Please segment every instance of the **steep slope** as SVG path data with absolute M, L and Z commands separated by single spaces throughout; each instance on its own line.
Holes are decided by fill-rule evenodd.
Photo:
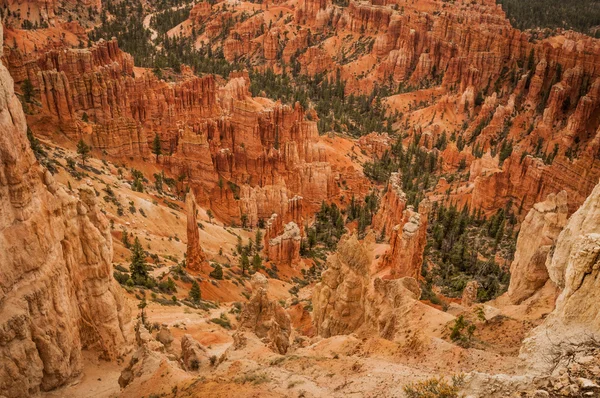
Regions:
M 126 334 L 129 316 L 118 286 L 112 277 L 112 241 L 107 220 L 96 205 L 96 194 L 89 188 L 81 186 L 78 199 L 67 194 L 37 162 L 26 138 L 26 125 L 22 107 L 13 90 L 13 82 L 5 66 L 0 65 L 0 76 L 0 228 L 0 357 L 0 389 L 7 397 L 26 397 L 60 386 L 80 373 L 82 366 L 81 349 L 97 350 L 105 359 L 114 359 L 122 354 L 126 346 Z
M 569 220 L 557 239 L 553 252 L 548 257 L 546 265 L 550 279 L 562 290 L 556 302 L 556 307 L 543 324 L 534 330 L 531 337 L 526 340 L 522 349 L 522 355 L 528 357 L 533 367 L 543 369 L 554 365 L 569 349 L 573 350 L 598 341 L 600 337 L 600 316 L 597 310 L 600 276 L 600 183 L 585 202 Z

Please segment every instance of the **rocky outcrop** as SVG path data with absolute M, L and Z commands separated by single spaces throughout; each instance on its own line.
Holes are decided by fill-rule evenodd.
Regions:
M 393 142 L 392 138 L 386 133 L 381 134 L 377 133 L 371 133 L 366 135 L 359 137 L 356 143 L 360 148 L 363 151 L 368 155 L 372 157 L 377 156 L 375 157 L 381 158 L 385 152 L 390 150 Z
M 565 190 L 569 198 L 568 206 L 570 213 L 574 212 L 592 190 L 597 182 L 600 175 L 600 167 L 585 151 L 580 158 L 571 161 L 565 157 L 557 157 L 551 165 L 547 165 L 539 158 L 527 155 L 521 159 L 521 154 L 515 153 L 505 160 L 502 168 L 482 166 L 489 154 L 472 163 L 470 177 L 473 187 L 471 204 L 473 208 L 481 208 L 484 213 L 489 214 L 504 206 L 509 200 L 513 203 L 523 203 L 522 208 L 526 210 L 531 209 L 535 203 L 543 201 L 548 195 Z M 594 148 L 598 148 L 597 143 L 593 142 L 589 145 Z M 595 153 L 596 149 L 590 148 L 590 153 Z
M 355 235 L 343 237 L 338 244 L 337 251 L 328 258 L 327 263 L 328 269 L 322 273 L 322 281 L 315 286 L 312 299 L 313 305 L 313 320 L 318 334 L 324 337 L 352 333 L 364 324 L 365 316 L 365 300 L 370 281 L 369 272 L 371 261 L 369 252 L 364 244 L 360 243 Z
M 510 269 L 511 277 L 508 293 L 509 298 L 512 303 L 517 304 L 530 297 L 540 288 L 544 285 L 549 278 L 546 266 L 546 260 L 560 232 L 567 222 L 568 214 L 567 195 L 565 190 L 556 195 L 552 194 L 543 202 L 535 204 L 526 217 L 521 226 L 516 246 L 515 257 Z
M 193 271 L 200 271 L 203 265 L 207 263 L 206 256 L 202 248 L 200 243 L 197 216 L 197 211 L 198 211 L 193 192 L 190 190 L 186 196 L 187 228 L 187 245 L 186 264 L 187 268 Z
M 469 281 L 463 290 L 461 300 L 461 305 L 464 307 L 469 307 L 473 305 L 477 300 L 477 296 L 479 287 L 479 283 L 476 281 Z
M 112 241 L 108 222 L 97 206 L 95 193 L 88 187 L 79 188 L 79 197 L 72 196 L 56 183 L 50 173 L 38 164 L 27 140 L 25 118 L 19 101 L 13 92 L 13 82 L 6 68 L 0 65 L 0 183 L 0 315 L 0 389 L 6 397 L 26 397 L 61 386 L 82 372 L 81 349 L 97 350 L 105 359 L 115 359 L 125 351 L 129 316 L 119 288 L 112 276 Z
M 284 226 L 283 231 L 281 234 L 269 240 L 267 248 L 266 246 L 268 259 L 277 263 L 291 265 L 300 261 L 300 254 L 301 236 L 300 229 L 296 223 L 290 222 Z
M 289 315 L 278 302 L 269 298 L 268 293 L 268 281 L 266 277 L 259 273 L 253 275 L 251 282 L 252 286 L 252 295 L 249 301 L 245 303 L 240 316 L 238 334 L 248 331 L 252 332 L 273 350 L 281 354 L 285 354 L 290 346 L 291 323 Z M 240 335 L 240 339 L 244 338 Z
M 375 278 L 370 292 L 366 301 L 366 311 L 367 325 L 374 328 L 379 336 L 389 340 L 393 340 L 398 332 L 403 329 L 410 322 L 403 317 L 414 307 L 416 302 L 421 297 L 421 290 L 418 283 L 414 278 L 406 277 L 392 280 L 384 280 L 380 278 Z
M 199 370 L 201 367 L 205 366 L 210 362 L 205 348 L 189 334 L 185 334 L 181 340 L 181 359 L 186 370 L 191 371 Z
M 380 264 L 381 268 L 389 268 L 390 272 L 390 277 L 395 278 L 405 277 L 420 278 L 423 259 L 423 254 L 426 243 L 427 224 L 428 214 L 430 210 L 430 205 L 429 201 L 425 199 L 419 205 L 419 211 L 416 213 L 410 205 L 403 213 L 403 217 L 400 223 L 394 227 L 391 234 L 390 247 L 389 251 L 385 253 Z
M 406 208 L 406 195 L 402 189 L 402 176 L 398 171 L 391 174 L 386 190 L 386 191 L 381 200 L 379 210 L 373 218 L 372 224 L 374 229 L 384 236 L 392 236 L 394 227 L 402 222 L 404 216 L 404 212 Z
M 555 308 L 542 325 L 536 328 L 524 342 L 521 353 L 534 369 L 543 370 L 552 367 L 559 360 L 566 350 L 581 347 L 600 337 L 600 316 L 595 305 L 600 298 L 600 264 L 598 260 L 600 256 L 600 183 L 594 189 L 581 207 L 573 214 L 556 240 L 555 246 L 546 264 L 550 279 L 562 290 L 556 302 Z
M 421 290 L 416 279 L 411 277 L 401 277 L 393 279 L 371 278 L 369 270 L 371 265 L 370 252 L 368 238 L 362 243 L 354 236 L 344 236 L 338 245 L 337 251 L 329 257 L 327 262 L 328 268 L 322 275 L 322 281 L 315 286 L 312 299 L 313 307 L 313 322 L 317 333 L 323 337 L 355 333 L 362 335 L 374 335 L 393 341 L 399 341 L 418 330 L 421 335 L 433 335 L 452 319 L 452 315 L 440 311 L 419 301 Z

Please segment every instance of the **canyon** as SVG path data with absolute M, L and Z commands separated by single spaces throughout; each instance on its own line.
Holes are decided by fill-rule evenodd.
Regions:
M 381 396 L 422 397 L 427 388 L 447 389 L 449 397 L 504 397 L 597 396 L 600 392 L 600 319 L 597 312 L 600 239 L 600 40 L 568 29 L 514 29 L 503 7 L 492 0 L 421 1 L 287 0 L 273 2 L 146 2 L 10 0 L 0 8 L 3 19 L 0 89 L 0 397 L 284 396 L 301 397 Z

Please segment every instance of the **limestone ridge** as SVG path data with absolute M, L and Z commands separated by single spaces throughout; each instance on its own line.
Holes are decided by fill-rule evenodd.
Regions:
M 105 359 L 113 359 L 121 355 L 126 345 L 126 332 L 130 318 L 118 286 L 112 276 L 112 242 L 108 221 L 95 204 L 96 194 L 88 187 L 80 187 L 78 197 L 72 196 L 56 183 L 48 171 L 41 168 L 37 162 L 26 138 L 26 124 L 22 107 L 13 90 L 13 81 L 3 63 L 0 67 L 0 177 L 0 358 L 0 391 L 7 397 L 27 397 L 62 385 L 80 373 L 82 368 L 81 349 L 98 350 Z

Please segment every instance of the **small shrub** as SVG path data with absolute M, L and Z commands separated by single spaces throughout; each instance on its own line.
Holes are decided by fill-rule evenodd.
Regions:
M 404 386 L 404 390 L 408 398 L 456 398 L 460 397 L 459 392 L 460 387 L 464 384 L 464 376 L 452 376 L 452 383 L 448 383 L 443 377 L 435 377 L 414 383 L 410 383 Z

